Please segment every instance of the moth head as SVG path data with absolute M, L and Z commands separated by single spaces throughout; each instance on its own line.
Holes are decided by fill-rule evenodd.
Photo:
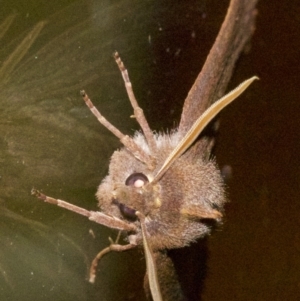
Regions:
M 139 160 L 129 151 L 125 148 L 123 148 L 114 152 L 111 158 L 109 168 L 109 173 L 100 185 L 96 194 L 100 207 L 103 212 L 131 222 L 136 222 L 137 218 L 134 212 L 138 211 L 147 216 L 152 210 L 159 208 L 160 204 L 158 196 L 159 196 L 159 183 L 153 184 L 152 180 L 154 176 L 154 171 L 146 163 Z M 136 143 L 143 141 L 142 147 L 149 151 L 144 138 L 139 132 L 133 140 Z

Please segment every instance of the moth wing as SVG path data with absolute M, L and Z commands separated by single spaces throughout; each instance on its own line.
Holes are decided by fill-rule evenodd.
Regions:
M 230 79 L 236 62 L 253 32 L 256 14 L 255 7 L 257 1 L 232 1 L 228 9 L 226 17 L 223 23 L 213 46 L 210 51 L 205 63 L 194 84 L 190 90 L 185 100 L 180 122 L 179 130 L 184 135 L 211 104 L 224 95 L 227 86 Z M 237 19 L 236 16 L 244 16 Z

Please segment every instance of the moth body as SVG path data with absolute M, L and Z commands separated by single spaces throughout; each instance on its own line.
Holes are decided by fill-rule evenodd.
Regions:
M 124 208 L 131 212 L 139 211 L 146 217 L 145 223 L 150 245 L 153 250 L 169 249 L 182 247 L 209 233 L 211 228 L 211 220 L 213 216 L 217 222 L 221 221 L 221 213 L 225 200 L 224 189 L 220 173 L 214 161 L 192 156 L 187 152 L 175 161 L 158 182 L 153 184 L 152 180 L 160 167 L 174 148 L 178 145 L 182 137 L 178 131 L 170 134 L 156 134 L 155 139 L 157 150 L 155 157 L 157 166 L 154 170 L 150 170 L 147 165 L 140 161 L 129 151 L 125 148 L 115 151 L 111 158 L 108 176 L 101 182 L 96 195 L 102 212 L 136 224 L 138 231 L 130 235 L 136 235 L 137 243 L 142 245 L 142 238 L 139 220 L 127 214 Z M 141 133 L 136 133 L 133 139 L 144 151 L 150 154 L 150 150 L 144 137 Z M 134 186 L 134 180 L 138 181 L 141 177 L 144 184 L 138 187 Z M 131 185 L 125 182 L 131 177 L 134 179 Z

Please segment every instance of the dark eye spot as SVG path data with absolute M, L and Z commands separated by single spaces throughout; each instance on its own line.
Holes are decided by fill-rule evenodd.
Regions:
M 122 203 L 121 203 L 116 199 L 114 199 L 113 202 L 113 204 L 117 205 L 122 215 L 126 218 L 130 220 L 136 220 L 137 218 L 136 214 L 136 210 L 132 209 L 133 208 L 128 207 Z
M 129 219 L 134 220 L 137 218 L 136 214 L 136 210 L 133 209 L 124 205 L 125 204 L 120 203 L 119 206 L 120 211 L 124 216 L 125 217 Z
M 133 173 L 126 179 L 125 184 L 128 186 L 133 186 L 137 188 L 144 186 L 145 184 L 149 182 L 148 178 L 142 173 Z

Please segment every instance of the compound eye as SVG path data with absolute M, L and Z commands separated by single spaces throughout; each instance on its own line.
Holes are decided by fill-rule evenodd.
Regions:
M 121 203 L 119 203 L 119 208 L 123 216 L 131 220 L 135 220 L 137 218 L 136 214 L 136 210 L 132 209 L 133 208 L 128 207 Z
M 145 184 L 149 182 L 148 178 L 142 173 L 133 173 L 126 179 L 125 184 L 128 186 L 133 186 L 137 188 L 143 187 Z
M 135 220 L 137 219 L 136 212 L 137 211 L 132 208 L 128 207 L 122 203 L 120 203 L 117 199 L 113 199 L 112 202 L 113 204 L 117 205 L 121 213 L 124 217 L 129 219 L 130 220 Z

